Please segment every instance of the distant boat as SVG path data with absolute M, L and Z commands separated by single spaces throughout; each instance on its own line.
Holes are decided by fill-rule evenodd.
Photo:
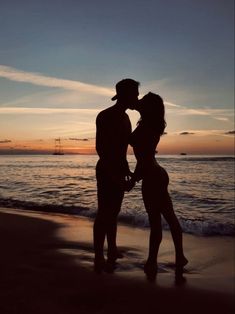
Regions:
M 55 147 L 53 155 L 64 155 L 63 148 L 61 143 L 61 139 L 60 138 L 56 138 L 58 139 L 55 139 Z
M 186 155 L 188 154 L 183 152 L 181 153 L 179 154 L 181 155 Z

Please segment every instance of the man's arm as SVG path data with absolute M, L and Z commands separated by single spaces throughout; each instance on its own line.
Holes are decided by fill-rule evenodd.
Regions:
M 101 159 L 107 158 L 108 150 L 109 152 L 110 138 L 110 132 L 106 119 L 104 119 L 102 111 L 101 113 L 99 113 L 96 119 L 96 150 L 98 154 Z

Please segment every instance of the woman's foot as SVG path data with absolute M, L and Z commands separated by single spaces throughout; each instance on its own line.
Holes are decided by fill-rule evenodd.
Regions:
M 188 262 L 187 258 L 183 255 L 184 256 L 176 257 L 176 263 L 175 263 L 177 268 L 180 267 L 182 268 L 188 264 Z

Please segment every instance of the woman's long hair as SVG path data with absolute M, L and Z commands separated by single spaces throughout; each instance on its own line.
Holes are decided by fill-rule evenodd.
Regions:
M 165 115 L 165 109 L 163 99 L 158 95 L 150 92 L 144 96 L 139 102 L 138 110 L 139 110 L 141 117 L 138 123 L 139 124 L 143 124 L 149 127 L 150 128 L 159 135 L 163 135 L 166 126 Z

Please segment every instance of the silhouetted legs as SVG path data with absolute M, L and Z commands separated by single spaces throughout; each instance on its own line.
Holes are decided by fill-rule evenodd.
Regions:
M 156 202 L 157 198 L 156 197 L 156 192 L 153 188 L 152 181 L 143 180 L 142 185 L 142 194 L 145 207 L 148 214 L 150 227 L 149 246 L 149 251 L 148 258 L 144 267 L 144 271 L 148 278 L 152 279 L 156 276 L 157 270 L 157 257 L 159 248 L 162 238 L 161 212 L 158 209 L 158 205 Z
M 162 240 L 162 234 L 161 217 L 160 213 L 156 211 L 148 211 L 148 214 L 150 226 L 149 248 L 148 262 L 153 263 L 157 261 L 157 257 L 160 244 Z
M 98 270 L 103 267 L 104 263 L 104 251 L 103 253 L 105 238 L 107 237 L 108 252 L 107 253 L 108 258 L 108 262 L 113 263 L 117 260 L 118 254 L 116 242 L 117 228 L 117 218 L 120 211 L 121 205 L 124 195 L 124 191 L 120 190 L 116 185 L 104 178 L 97 178 L 98 196 L 98 209 L 94 224 L 93 233 L 94 239 L 95 261 L 95 267 Z
M 183 251 L 183 247 L 182 230 L 174 211 L 172 201 L 168 193 L 168 191 L 164 199 L 165 201 L 162 207 L 162 211 L 161 211 L 164 217 L 170 228 L 175 248 L 176 257 L 175 258 L 175 262 L 178 267 L 182 266 L 182 267 L 186 265 L 188 261 L 187 260 L 184 255 Z
M 148 214 L 150 226 L 149 247 L 149 251 L 148 258 L 144 266 L 144 270 L 149 280 L 154 280 L 157 273 L 157 257 L 159 249 L 159 248 L 162 238 L 162 237 L 161 214 L 159 212 L 155 211 L 149 211 Z
M 149 253 L 147 261 L 145 267 L 145 271 L 150 273 L 156 271 L 157 265 L 157 257 L 160 244 L 162 239 L 162 235 L 161 214 L 162 214 L 169 225 L 173 240 L 175 248 L 175 252 L 176 256 L 175 260 L 176 264 L 176 267 L 182 267 L 186 265 L 188 261 L 185 257 L 183 252 L 182 235 L 182 230 L 178 220 L 174 212 L 172 202 L 167 189 L 168 180 L 159 180 L 159 178 L 153 178 L 153 180 L 148 180 L 147 182 L 143 180 L 142 189 L 143 200 L 145 205 L 146 210 L 148 214 L 150 226 Z M 166 183 L 165 185 L 162 183 Z
M 104 218 L 103 216 L 102 218 L 102 214 L 98 213 L 95 219 L 93 230 L 94 242 L 95 258 L 98 259 L 104 259 L 103 250 L 104 243 L 105 239 L 105 228 L 104 226 L 106 222 Z
M 117 218 L 119 211 L 115 213 L 113 213 L 104 214 L 108 211 L 104 210 L 103 212 L 101 208 L 97 214 L 94 225 L 94 245 L 95 253 L 96 257 L 100 257 L 101 259 L 104 255 L 103 254 L 103 250 L 105 238 L 107 236 L 108 251 L 107 256 L 108 254 L 108 258 L 112 258 L 116 256 L 117 254 L 116 238 L 117 230 Z M 111 212 L 111 207 L 110 210 Z
M 107 241 L 108 247 L 107 256 L 109 260 L 114 260 L 115 262 L 117 255 L 117 247 L 116 243 L 117 229 L 117 217 L 120 210 L 120 208 L 118 208 L 117 213 L 115 210 L 114 212 L 108 220 L 108 224 L 106 229 L 107 235 Z

